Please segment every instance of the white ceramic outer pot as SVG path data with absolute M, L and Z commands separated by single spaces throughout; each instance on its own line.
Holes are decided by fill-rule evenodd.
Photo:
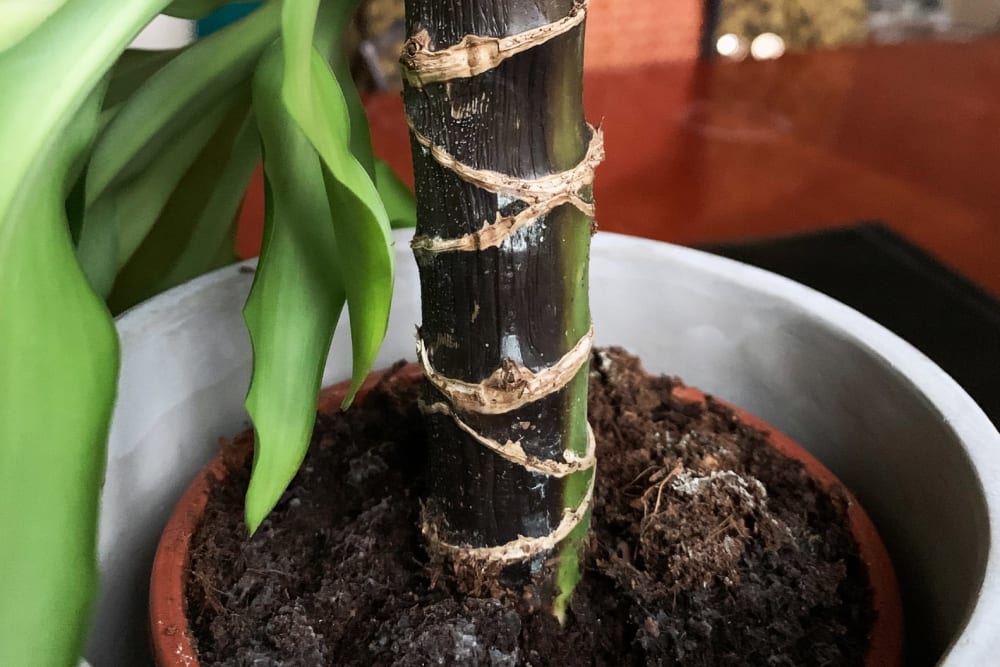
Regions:
M 910 663 L 962 665 L 992 664 L 1000 650 L 1000 435 L 970 397 L 934 363 L 880 325 L 819 293 L 767 272 L 700 252 L 656 242 L 604 233 L 594 238 L 591 272 L 591 298 L 598 345 L 618 344 L 641 356 L 648 371 L 674 374 L 765 419 L 809 449 L 853 489 L 875 521 L 893 557 L 903 596 Z M 96 667 L 144 664 L 148 657 L 146 626 L 147 579 L 157 539 L 175 501 L 198 469 L 216 452 L 217 440 L 249 426 L 243 404 L 251 367 L 251 352 L 240 311 L 252 279 L 251 261 L 214 272 L 142 304 L 118 318 L 123 361 L 100 518 L 100 593 L 86 658 Z M 405 232 L 396 232 L 397 277 L 391 324 L 377 366 L 414 356 L 414 326 L 419 320 L 418 279 Z M 347 322 L 340 323 L 323 379 L 330 384 L 349 376 L 350 357 Z

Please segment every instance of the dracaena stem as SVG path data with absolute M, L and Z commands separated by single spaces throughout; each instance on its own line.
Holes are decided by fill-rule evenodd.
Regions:
M 590 133 L 583 118 L 581 88 L 583 23 L 572 0 L 407 0 L 410 54 L 460 45 L 467 34 L 489 39 L 521 35 L 558 35 L 482 71 L 478 55 L 465 72 L 459 65 L 453 75 L 409 73 L 404 98 L 411 127 L 418 213 L 416 249 L 422 288 L 421 336 L 429 363 L 440 376 L 475 385 L 488 378 L 541 375 L 560 376 L 558 387 L 513 409 L 485 411 L 472 404 L 459 405 L 436 385 L 423 398 L 430 440 L 431 476 L 425 528 L 455 560 L 495 559 L 503 547 L 527 538 L 543 545 L 527 559 L 509 559 L 494 568 L 504 582 L 535 586 L 558 617 L 579 577 L 578 549 L 589 519 L 584 506 L 594 470 L 588 465 L 567 473 L 566 452 L 583 459 L 589 447 L 586 420 L 586 351 L 576 354 L 590 329 L 587 293 L 587 263 L 591 224 L 587 191 L 565 206 L 521 194 L 535 181 L 586 166 Z M 501 241 L 483 243 L 502 226 L 523 225 Z M 572 531 L 565 536 L 567 510 L 580 508 Z M 572 372 L 553 371 L 570 358 L 583 360 L 583 366 L 567 364 Z M 511 398 L 522 390 L 510 385 Z

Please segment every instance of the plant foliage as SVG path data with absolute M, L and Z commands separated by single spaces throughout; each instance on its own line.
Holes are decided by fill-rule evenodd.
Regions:
M 368 128 L 338 43 L 354 3 L 334 0 L 271 0 L 239 22 L 184 49 L 157 53 L 127 52 L 129 43 L 159 12 L 198 18 L 227 3 L 220 0 L 41 0 L 31 3 L 16 1 L 0 5 L 0 347 L 0 566 L 6 583 L 0 601 L 0 665 L 75 665 L 96 585 L 96 522 L 108 431 L 118 372 L 117 338 L 108 302 L 118 310 L 231 260 L 233 226 L 248 179 L 262 154 L 267 185 L 265 245 L 245 312 L 256 359 L 247 403 L 258 437 L 246 516 L 252 530 L 264 519 L 299 466 L 310 438 L 316 396 L 333 332 L 345 302 L 350 313 L 355 389 L 370 369 L 387 325 L 393 275 L 389 227 L 413 224 L 413 197 L 386 167 L 372 157 Z

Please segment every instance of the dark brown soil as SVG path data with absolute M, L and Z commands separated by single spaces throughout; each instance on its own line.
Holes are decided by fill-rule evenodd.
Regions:
M 187 605 L 202 665 L 306 666 L 329 665 L 861 665 L 873 616 L 870 591 L 844 520 L 845 499 L 823 495 L 800 467 L 763 444 L 762 434 L 737 422 L 724 406 L 688 404 L 671 396 L 676 379 L 646 377 L 635 358 L 615 349 L 596 352 L 591 377 L 590 418 L 599 442 L 599 476 L 588 565 L 564 629 L 548 615 L 527 613 L 514 595 L 502 600 L 462 598 L 442 571 L 430 572 L 417 528 L 423 443 L 413 381 L 390 375 L 364 403 L 346 413 L 319 417 L 310 454 L 296 480 L 255 537 L 248 539 L 242 521 L 242 500 L 250 471 L 245 467 L 215 490 L 194 548 Z

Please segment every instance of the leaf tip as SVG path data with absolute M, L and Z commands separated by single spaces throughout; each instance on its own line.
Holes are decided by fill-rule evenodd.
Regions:
M 259 502 L 251 490 L 248 490 L 245 500 L 244 517 L 245 523 L 250 537 L 253 537 L 273 507 Z
M 353 379 L 351 384 L 345 395 L 344 399 L 341 403 L 341 410 L 347 410 L 352 404 L 363 383 L 364 377 Z
M 281 491 L 275 493 L 260 482 L 256 469 L 251 478 L 245 497 L 244 508 L 244 521 L 250 537 L 254 535 L 280 499 Z M 254 469 L 258 468 L 255 461 Z

